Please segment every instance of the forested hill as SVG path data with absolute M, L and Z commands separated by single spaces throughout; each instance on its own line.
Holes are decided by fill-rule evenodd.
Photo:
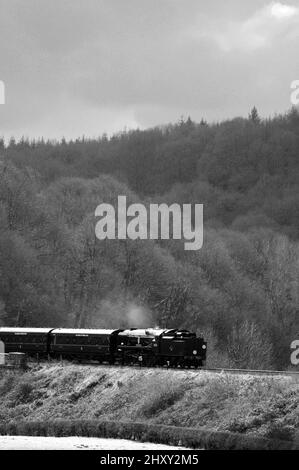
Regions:
M 254 110 L 247 120 L 239 118 L 217 124 L 195 123 L 189 118 L 176 124 L 140 131 L 123 132 L 110 138 L 105 135 L 96 140 L 80 139 L 72 142 L 20 141 L 11 140 L 7 147 L 0 140 L 0 322 L 5 325 L 56 326 L 95 326 L 114 327 L 157 324 L 171 326 L 183 326 L 203 332 L 209 341 L 209 360 L 217 364 L 254 367 L 289 367 L 290 341 L 296 339 L 299 327 L 299 113 L 294 109 L 285 115 L 262 121 Z M 125 193 L 130 201 L 204 204 L 204 247 L 198 252 L 185 252 L 181 242 L 100 241 L 95 238 L 95 208 L 102 202 L 116 203 L 117 196 Z

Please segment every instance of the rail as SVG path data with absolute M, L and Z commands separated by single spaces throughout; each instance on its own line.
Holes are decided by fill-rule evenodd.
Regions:
M 66 359 L 60 360 L 50 360 L 45 363 L 58 362 L 63 365 L 72 365 L 76 364 L 81 365 L 86 365 L 96 367 L 107 367 L 111 368 L 116 367 L 120 367 L 122 368 L 127 367 L 146 370 L 149 369 L 158 368 L 166 370 L 184 371 L 188 371 L 194 373 L 194 374 L 203 372 L 216 373 L 256 375 L 279 376 L 290 376 L 299 377 L 299 370 L 272 370 L 250 369 L 242 369 L 238 368 L 234 369 L 230 368 L 209 368 L 205 367 L 197 369 L 192 368 L 188 368 L 160 366 L 154 366 L 152 367 L 134 364 L 133 365 L 127 364 L 123 365 L 119 364 L 100 364 L 96 362 L 88 361 L 70 361 Z M 28 365 L 36 362 L 37 361 L 32 361 L 29 357 L 27 363 Z M 38 363 L 43 363 L 46 361 L 38 361 Z

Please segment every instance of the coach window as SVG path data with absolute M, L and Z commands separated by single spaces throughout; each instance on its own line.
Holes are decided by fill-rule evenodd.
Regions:
M 130 346 L 134 346 L 138 344 L 138 339 L 136 338 L 129 338 L 128 341 L 128 345 Z
M 152 340 L 151 338 L 141 338 L 141 345 L 146 346 L 150 344 L 151 344 Z

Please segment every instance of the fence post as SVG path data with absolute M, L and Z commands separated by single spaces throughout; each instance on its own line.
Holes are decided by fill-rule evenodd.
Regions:
M 4 342 L 0 340 L 0 365 L 5 365 L 5 346 Z

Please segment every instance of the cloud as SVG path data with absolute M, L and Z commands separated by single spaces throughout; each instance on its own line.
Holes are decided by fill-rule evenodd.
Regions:
M 273 2 L 258 10 L 248 18 L 241 21 L 215 22 L 210 23 L 207 29 L 200 33 L 200 37 L 212 39 L 223 52 L 240 51 L 251 52 L 272 46 L 276 39 L 281 37 L 284 32 L 286 38 L 290 33 L 298 28 L 299 20 L 299 8 L 278 2 Z
M 281 19 L 295 17 L 298 13 L 298 8 L 289 5 L 283 4 L 278 2 L 271 5 L 271 14 L 273 17 Z
M 199 121 L 203 117 L 210 121 L 242 115 L 246 116 L 255 103 L 261 115 L 285 111 L 290 105 L 290 83 L 298 77 L 298 63 L 295 59 L 298 55 L 298 8 L 287 1 L 268 3 L 272 0 L 253 0 L 244 3 L 239 0 L 210 0 L 206 2 L 188 0 L 188 9 L 184 0 L 131 0 L 127 2 L 119 0 L 27 0 L 0 0 L 1 7 L 0 24 L 0 51 L 1 63 L 0 78 L 6 85 L 6 104 L 0 106 L 0 135 L 60 137 L 74 138 L 83 134 L 91 136 L 119 131 L 126 127 L 145 127 L 176 121 L 183 115 Z

